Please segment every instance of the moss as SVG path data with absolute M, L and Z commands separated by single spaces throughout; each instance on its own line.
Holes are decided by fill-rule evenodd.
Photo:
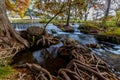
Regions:
M 112 28 L 107 28 L 109 29 L 105 32 L 101 32 L 100 34 L 109 35 L 116 36 L 120 36 L 120 28 L 118 27 L 110 27 Z
M 11 74 L 11 72 L 12 74 L 14 70 L 9 66 L 4 66 L 6 67 L 0 67 L 0 80 L 5 78 Z
M 79 28 L 80 30 L 81 31 L 86 33 L 97 32 L 97 31 L 99 28 L 99 23 L 95 22 L 88 21 L 83 23 L 82 23 Z
M 15 71 L 10 65 L 10 64 L 12 60 L 12 56 L 6 58 L 2 58 L 1 56 L 0 63 L 0 80 L 9 80 L 5 78 L 8 78 L 11 74 L 12 76 L 13 71 L 14 73 Z M 8 51 L 9 52 L 12 50 Z M 14 54 L 14 53 L 13 52 L 13 54 Z

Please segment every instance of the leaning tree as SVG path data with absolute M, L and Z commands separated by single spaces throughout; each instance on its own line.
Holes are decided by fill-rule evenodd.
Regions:
M 74 15 L 77 17 L 81 16 L 83 10 L 84 12 L 86 9 L 85 3 L 86 5 L 85 1 L 87 0 L 36 0 L 35 5 L 34 3 L 34 7 L 38 10 L 38 14 L 42 15 L 46 15 L 44 14 L 51 16 L 52 15 L 53 16 L 50 20 L 49 22 L 48 20 L 48 23 L 53 20 L 56 16 L 63 17 L 67 18 L 66 19 L 66 24 L 64 25 L 69 26 L 70 21 L 70 17 Z
M 19 48 L 23 47 L 22 48 L 26 46 L 27 48 L 29 46 L 27 40 L 23 39 L 13 28 L 7 16 L 6 12 L 7 8 L 8 10 L 12 10 L 17 11 L 20 15 L 22 18 L 24 15 L 25 9 L 27 9 L 28 5 L 28 3 L 31 1 L 27 0 L 14 0 L 16 1 L 12 0 L 14 1 L 8 0 L 0 0 L 0 43 L 4 43 L 9 45 L 10 46 L 14 45 L 12 44 L 17 44 L 17 46 L 21 47 Z

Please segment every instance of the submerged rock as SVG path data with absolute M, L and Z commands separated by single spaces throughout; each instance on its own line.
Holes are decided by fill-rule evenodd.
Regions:
M 68 32 L 74 32 L 73 28 L 70 26 L 68 26 L 64 25 L 63 27 L 63 31 Z
M 63 25 L 59 24 L 53 24 L 55 25 L 63 31 L 66 32 L 74 32 L 74 29 L 70 26 Z
M 99 44 L 86 44 L 87 47 L 94 48 L 99 47 Z

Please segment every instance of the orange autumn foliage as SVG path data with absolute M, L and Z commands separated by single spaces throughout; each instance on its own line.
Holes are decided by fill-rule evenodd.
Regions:
M 18 0 L 14 1 L 6 0 L 5 4 L 6 2 L 6 6 L 8 10 L 18 12 L 21 18 L 23 18 L 25 13 L 25 12 L 29 6 L 30 4 L 30 0 Z

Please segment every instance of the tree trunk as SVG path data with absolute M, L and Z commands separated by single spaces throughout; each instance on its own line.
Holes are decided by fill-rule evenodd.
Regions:
M 7 38 L 11 46 L 12 45 L 15 43 L 23 44 L 21 46 L 25 45 L 23 46 L 26 47 L 24 46 L 28 47 L 28 42 L 19 35 L 13 28 L 7 16 L 6 11 L 5 0 L 0 0 L 0 35 L 1 41 L 5 36 Z M 7 43 L 7 42 L 6 41 L 6 43 Z M 18 46 L 19 46 L 19 45 L 18 44 Z
M 103 24 L 106 24 L 106 20 L 109 14 L 110 4 L 111 4 L 111 0 L 106 0 L 108 1 L 107 4 L 107 10 L 106 8 L 104 19 L 102 21 Z
M 70 15 L 71 5 L 71 0 L 69 0 L 68 3 L 68 10 L 67 19 L 66 26 L 69 26 L 70 19 Z
M 84 21 L 87 21 L 88 13 L 86 11 Z
M 59 16 L 59 14 L 64 12 L 63 7 L 64 9 L 64 4 L 63 4 L 58 12 L 46 23 L 45 28 L 45 30 L 47 26 L 58 14 Z

